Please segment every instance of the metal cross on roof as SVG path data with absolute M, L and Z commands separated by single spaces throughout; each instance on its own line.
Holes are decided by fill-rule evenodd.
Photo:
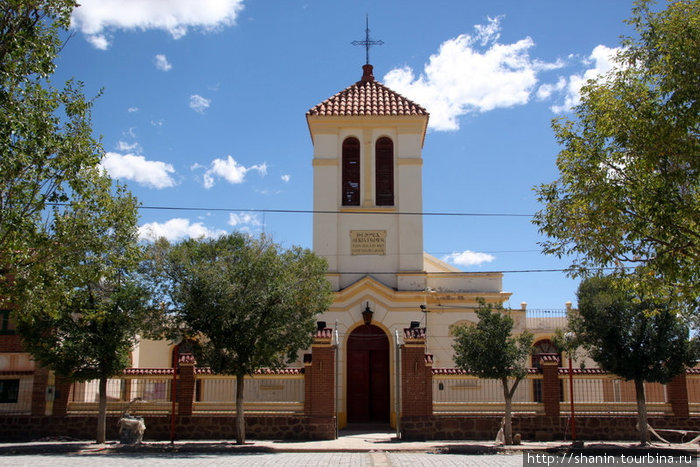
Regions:
M 383 45 L 383 40 L 374 40 L 370 39 L 370 31 L 368 25 L 368 14 L 366 17 L 366 27 L 365 34 L 366 32 L 365 40 L 357 41 L 359 40 L 352 41 L 351 45 L 360 45 L 365 46 L 366 50 L 366 64 L 370 64 L 369 57 L 369 51 L 371 46 L 376 45 Z

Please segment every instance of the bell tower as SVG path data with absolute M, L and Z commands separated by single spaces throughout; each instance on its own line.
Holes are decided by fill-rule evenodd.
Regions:
M 313 144 L 314 195 L 313 252 L 326 258 L 329 265 L 329 278 L 335 290 L 341 290 L 365 276 L 370 276 L 394 290 L 424 290 L 422 199 L 422 149 L 428 122 L 426 110 L 375 80 L 372 65 L 364 64 L 361 80 L 310 109 L 306 115 Z

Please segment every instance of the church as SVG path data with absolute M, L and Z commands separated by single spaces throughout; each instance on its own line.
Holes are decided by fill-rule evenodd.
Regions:
M 356 82 L 308 110 L 306 116 L 313 149 L 313 251 L 328 261 L 327 277 L 335 294 L 331 307 L 318 317 L 319 335 L 326 331 L 332 337 L 325 343 L 334 346 L 333 369 L 334 408 L 339 429 L 358 422 L 396 426 L 400 395 L 399 347 L 405 345 L 406 329 L 425 340 L 425 350 L 434 368 L 455 368 L 450 326 L 478 320 L 475 313 L 480 298 L 490 303 L 505 303 L 511 294 L 502 290 L 502 273 L 464 272 L 423 251 L 422 181 L 423 145 L 426 137 L 429 115 L 424 108 L 375 80 L 372 64 L 364 64 Z M 563 327 L 566 318 L 527 318 L 524 303 L 522 308 L 511 311 L 515 334 L 527 328 L 535 335 L 535 354 L 554 352 L 549 339 L 558 327 Z M 171 366 L 174 345 L 164 350 L 165 342 L 142 339 L 133 354 L 134 368 L 163 368 Z M 303 367 L 305 350 L 293 367 Z M 532 390 L 522 397 L 532 400 Z M 493 391 L 483 386 L 482 391 Z
M 318 319 L 318 331 L 312 348 L 300 353 L 298 361 L 282 372 L 264 372 L 252 376 L 245 395 L 247 413 L 289 413 L 289 432 L 260 432 L 259 436 L 286 436 L 332 437 L 349 424 L 398 425 L 406 416 L 426 417 L 439 412 L 440 404 L 449 408 L 465 394 L 459 390 L 466 388 L 481 401 L 498 399 L 499 389 L 473 380 L 446 383 L 433 378 L 433 374 L 447 374 L 454 370 L 451 325 L 477 321 L 475 311 L 481 298 L 490 303 L 504 303 L 511 294 L 502 290 L 502 273 L 463 272 L 423 251 L 422 152 L 430 116 L 424 108 L 380 83 L 374 78 L 372 65 L 366 63 L 359 80 L 310 109 L 306 114 L 313 150 L 313 251 L 328 261 L 327 277 L 334 293 L 333 304 Z M 196 368 L 193 360 L 177 359 L 178 347 L 169 342 L 140 339 L 132 353 L 132 367 L 107 388 L 111 410 L 119 412 L 136 398 L 148 402 L 148 412 L 154 415 L 171 413 L 171 401 L 178 400 L 178 416 L 199 415 L 199 423 L 221 425 L 209 418 L 213 414 L 231 414 L 236 386 L 228 375 L 211 375 L 206 368 Z M 60 386 L 53 373 L 35 366 L 13 333 L 0 339 L 0 380 L 19 395 L 5 404 L 10 412 L 37 415 L 85 415 L 96 408 L 97 386 L 91 382 Z M 529 328 L 535 336 L 535 354 L 553 352 L 549 338 L 566 319 L 526 318 L 525 304 L 512 312 L 515 334 Z M 307 436 L 292 431 L 299 416 L 326 422 Z M 539 381 L 531 381 L 518 396 L 520 401 L 543 402 Z M 157 417 L 148 422 L 152 428 L 166 422 Z M 533 356 L 533 367 L 540 361 Z
M 328 278 L 336 295 L 332 307 L 319 318 L 338 333 L 336 405 L 339 427 L 348 423 L 395 422 L 397 361 L 394 350 L 401 342 L 405 328 L 420 330 L 426 336 L 426 346 L 435 367 L 454 368 L 450 325 L 476 321 L 475 309 L 480 298 L 490 303 L 503 303 L 511 295 L 502 290 L 502 273 L 473 273 L 463 272 L 423 251 L 422 181 L 423 149 L 429 116 L 424 108 L 378 82 L 373 75 L 373 65 L 365 64 L 359 81 L 310 109 L 306 115 L 313 146 L 314 213 L 313 226 L 313 251 L 328 261 Z M 526 329 L 525 309 L 513 312 L 516 333 Z M 549 337 L 555 330 L 545 324 L 536 337 Z
M 423 107 L 381 84 L 373 77 L 373 67 L 366 63 L 358 81 L 308 110 L 306 116 L 313 149 L 313 251 L 328 260 L 327 278 L 335 295 L 331 307 L 319 316 L 312 347 L 301 352 L 297 361 L 283 370 L 261 369 L 248 377 L 245 388 L 246 428 L 252 439 L 334 439 L 344 427 L 395 428 L 401 439 L 493 439 L 500 425 L 504 400 L 498 381 L 481 379 L 455 368 L 450 329 L 454 324 L 475 323 L 479 300 L 502 305 L 511 295 L 502 288 L 503 273 L 463 272 L 423 251 L 422 166 L 429 115 Z M 634 384 L 593 367 L 566 371 L 549 338 L 566 324 L 566 317 L 530 317 L 524 302 L 519 309 L 509 310 L 516 334 L 528 329 L 535 337 L 530 370 L 514 394 L 515 428 L 526 439 L 563 439 L 570 436 L 566 405 L 576 399 L 581 437 L 588 439 L 634 439 Z M 150 439 L 174 439 L 174 426 L 179 439 L 227 439 L 234 436 L 232 415 L 235 411 L 235 379 L 229 375 L 214 375 L 171 342 L 140 339 L 132 353 L 132 367 L 108 381 L 108 412 L 112 418 L 131 408 L 145 417 Z M 97 406 L 97 382 L 72 383 L 35 364 L 24 351 L 5 310 L 0 335 L 0 435 L 19 440 L 60 434 L 91 438 Z M 647 406 L 656 426 L 694 427 L 697 419 L 689 416 L 700 400 L 700 370 L 690 369 L 665 386 L 655 383 L 646 384 Z

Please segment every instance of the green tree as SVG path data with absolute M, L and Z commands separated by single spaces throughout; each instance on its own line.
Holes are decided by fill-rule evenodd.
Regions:
M 100 189 L 86 197 L 73 198 L 71 206 L 55 213 L 52 231 L 54 240 L 60 245 L 63 239 L 80 239 L 79 249 L 59 258 L 55 257 L 33 265 L 30 275 L 41 278 L 22 288 L 20 313 L 17 313 L 17 331 L 25 348 L 40 364 L 73 381 L 99 380 L 99 406 L 96 441 L 104 444 L 107 399 L 106 386 L 109 378 L 119 374 L 130 365 L 130 354 L 138 334 L 143 331 L 147 322 L 149 297 L 135 273 L 141 257 L 141 250 L 137 242 L 137 201 L 120 187 L 114 195 L 109 190 L 112 181 L 102 177 Z
M 700 288 L 700 0 L 670 1 L 664 11 L 652 12 L 649 1 L 639 0 L 628 23 L 636 29 L 638 37 L 624 39 L 615 70 L 590 82 L 581 91 L 581 104 L 575 107 L 573 119 L 564 118 L 553 123 L 554 134 L 563 148 L 557 157 L 560 179 L 535 189 L 545 208 L 536 214 L 534 222 L 549 239 L 542 243 L 544 252 L 562 257 L 572 256 L 571 275 L 582 276 L 608 268 L 632 268 L 636 273 L 627 277 L 629 287 L 674 297 L 690 311 L 697 311 Z
M 455 353 L 455 362 L 458 367 L 481 378 L 496 379 L 501 381 L 505 403 L 505 417 L 504 432 L 506 444 L 512 444 L 512 398 L 520 382 L 527 374 L 528 361 L 533 341 L 533 335 L 526 330 L 517 336 L 512 335 L 514 321 L 499 303 L 495 307 L 480 300 L 479 308 L 476 313 L 479 320 L 475 325 L 463 325 L 455 326 L 450 330 L 455 338 L 453 346 Z
M 641 443 L 645 444 L 649 442 L 644 382 L 668 383 L 673 377 L 683 372 L 687 366 L 693 366 L 698 357 L 698 340 L 690 337 L 688 328 L 677 314 L 669 301 L 660 302 L 656 296 L 651 299 L 636 294 L 626 289 L 626 283 L 613 276 L 594 276 L 583 281 L 578 288 L 578 312 L 570 318 L 569 326 L 583 346 L 602 369 L 635 383 Z
M 55 69 L 54 61 L 62 45 L 60 36 L 70 25 L 70 14 L 77 2 L 66 0 L 8 0 L 0 3 L 0 296 L 8 297 L 16 303 L 21 287 L 29 277 L 33 266 L 62 256 L 80 248 L 80 238 L 62 238 L 62 245 L 57 243 L 53 230 L 56 203 L 66 203 L 106 187 L 101 181 L 102 174 L 94 169 L 102 158 L 102 149 L 92 137 L 90 113 L 92 103 L 83 96 L 80 84 L 70 80 L 62 89 L 54 88 L 49 80 Z M 7 274 L 21 280 L 17 282 L 5 279 Z
M 57 56 L 63 44 L 61 38 L 70 27 L 70 16 L 77 3 L 73 0 L 8 0 L 0 3 L 0 297 L 22 311 L 16 314 L 17 330 L 27 350 L 40 363 L 76 381 L 100 378 L 100 407 L 97 432 L 97 442 L 105 442 L 106 379 L 120 372 L 129 364 L 128 355 L 137 332 L 142 327 L 141 315 L 147 298 L 136 282 L 134 272 L 140 253 L 136 240 L 137 201 L 122 187 L 116 187 L 98 166 L 104 151 L 92 136 L 91 113 L 92 102 L 84 97 L 81 84 L 72 80 L 57 88 L 51 82 Z
M 315 317 L 328 309 L 332 299 L 330 285 L 325 277 L 326 262 L 308 250 L 297 247 L 285 250 L 265 238 L 255 239 L 239 232 L 211 240 L 190 240 L 171 246 L 162 240 L 154 245 L 155 258 L 168 258 L 164 278 L 156 283 L 169 285 L 167 305 L 173 310 L 177 322 L 183 325 L 186 333 L 198 339 L 198 357 L 216 373 L 236 375 L 236 439 L 239 444 L 245 443 L 245 423 L 243 401 L 245 377 L 264 367 L 279 368 L 295 360 L 299 350 L 310 347 L 315 326 Z

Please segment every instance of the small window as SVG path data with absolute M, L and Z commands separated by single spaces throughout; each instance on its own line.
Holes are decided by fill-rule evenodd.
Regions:
M 8 335 L 15 334 L 15 328 L 16 326 L 14 320 L 10 318 L 11 310 L 5 309 L 0 311 L 0 335 Z
M 7 380 L 0 380 L 0 403 L 16 403 L 18 402 L 20 379 L 9 379 Z
M 351 137 L 344 139 L 342 147 L 342 205 L 347 206 L 360 206 L 360 143 L 357 138 Z
M 393 143 L 391 138 L 383 137 L 377 140 L 375 147 L 375 157 L 376 169 L 375 173 L 376 181 L 376 206 L 394 206 L 394 158 Z

